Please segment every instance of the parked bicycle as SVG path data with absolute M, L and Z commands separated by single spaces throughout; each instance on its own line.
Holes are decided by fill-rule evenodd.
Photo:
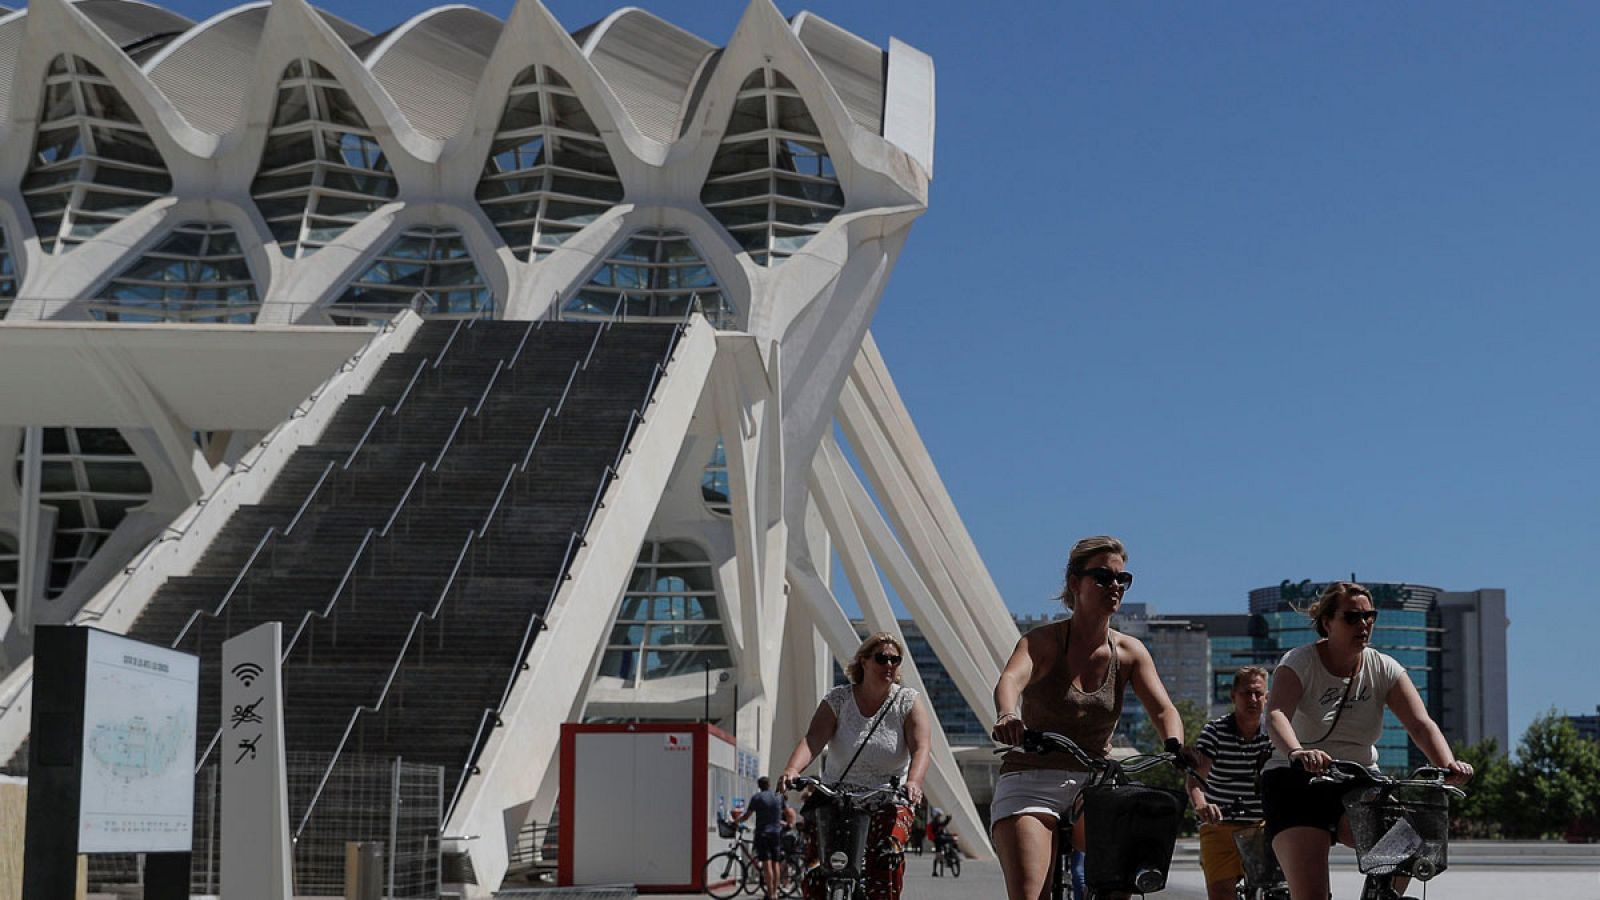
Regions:
M 720 817 L 717 822 L 719 836 L 731 840 L 728 848 L 708 858 L 704 872 L 704 891 L 711 896 L 723 900 L 747 893 L 757 897 L 763 894 L 761 863 L 755 858 L 753 841 L 747 836 L 748 827 Z M 799 877 L 804 865 L 787 855 L 780 867 L 779 895 L 792 898 L 799 895 Z
M 1401 779 L 1379 774 L 1355 762 L 1335 759 L 1326 774 L 1314 777 L 1312 782 L 1349 784 L 1351 788 L 1342 796 L 1356 851 L 1359 870 L 1366 876 L 1360 900 L 1406 900 L 1394 886 L 1395 877 L 1414 878 L 1425 883 L 1447 869 L 1450 798 L 1465 798 L 1465 791 L 1444 781 L 1450 773 L 1443 768 L 1419 767 L 1410 777 Z
M 815 788 L 814 801 L 806 815 L 812 821 L 817 865 L 803 877 L 824 879 L 826 900 L 864 900 L 866 887 L 865 877 L 868 833 L 872 817 L 882 807 L 909 803 L 905 790 L 894 781 L 889 787 L 857 790 L 827 785 L 814 776 L 800 776 L 791 780 L 794 789 Z
M 1069 810 L 1057 821 L 1057 854 L 1052 866 L 1050 897 L 1065 900 L 1069 896 L 1073 828 L 1080 818 L 1088 825 L 1085 870 L 1086 900 L 1115 900 L 1165 889 L 1175 843 L 1188 802 L 1182 793 L 1141 785 L 1128 777 L 1163 764 L 1187 771 L 1191 768 L 1179 754 L 1179 741 L 1169 739 L 1164 753 L 1136 755 L 1120 761 L 1091 757 L 1069 738 L 1060 734 L 1025 730 L 1021 750 L 1032 753 L 1068 752 L 1090 772 L 1088 779 Z M 1014 748 L 1004 747 L 997 754 Z

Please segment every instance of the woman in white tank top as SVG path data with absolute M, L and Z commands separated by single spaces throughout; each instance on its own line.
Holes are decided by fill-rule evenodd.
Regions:
M 851 683 L 831 689 L 815 712 L 805 737 L 796 745 L 780 778 L 779 789 L 784 790 L 827 747 L 821 778 L 830 784 L 838 782 L 859 787 L 887 787 L 892 779 L 905 786 L 911 804 L 891 806 L 873 818 L 869 829 L 866 868 L 868 900 L 899 900 L 904 867 L 903 851 L 909 838 L 913 808 L 921 799 L 930 750 L 929 714 L 917 691 L 899 683 L 905 652 L 896 636 L 882 631 L 864 640 L 847 669 Z M 820 899 L 823 883 L 809 878 L 804 885 L 806 900 Z M 814 843 L 808 840 L 808 859 L 814 857 Z

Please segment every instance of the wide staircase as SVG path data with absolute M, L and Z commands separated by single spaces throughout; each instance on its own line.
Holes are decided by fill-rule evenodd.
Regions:
M 128 634 L 201 655 L 199 744 L 211 761 L 232 749 L 218 740 L 222 641 L 267 621 L 283 623 L 286 743 L 292 751 L 326 757 L 330 773 L 345 756 L 396 758 L 443 767 L 446 813 L 464 784 L 596 510 L 683 329 L 673 325 L 432 321 L 424 323 L 405 351 L 392 354 L 364 394 L 348 399 L 315 445 L 298 450 L 258 505 L 239 509 L 190 575 L 169 579 Z M 298 859 L 347 836 L 336 815 L 317 806 L 326 775 L 315 782 L 291 782 L 289 803 Z

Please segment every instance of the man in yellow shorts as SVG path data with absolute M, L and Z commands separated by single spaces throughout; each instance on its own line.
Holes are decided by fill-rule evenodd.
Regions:
M 1233 712 L 1206 723 L 1196 744 L 1200 780 L 1191 776 L 1187 787 L 1200 823 L 1200 854 L 1209 900 L 1234 900 L 1236 884 L 1243 874 L 1242 862 L 1233 838 L 1241 831 L 1259 825 L 1264 818 L 1259 789 L 1260 764 L 1272 753 L 1271 741 L 1261 725 L 1268 687 L 1266 670 L 1258 666 L 1245 666 L 1236 671 L 1231 691 Z

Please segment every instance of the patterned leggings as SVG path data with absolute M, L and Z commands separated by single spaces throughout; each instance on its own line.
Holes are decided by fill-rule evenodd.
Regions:
M 909 838 L 913 817 L 912 807 L 907 806 L 885 807 L 873 815 L 869 824 L 865 868 L 867 900 L 900 900 L 904 873 L 904 851 Z M 825 900 L 826 883 L 817 864 L 817 847 L 811 827 L 808 822 L 804 827 L 806 835 L 806 857 L 809 868 L 803 882 L 803 897 L 807 900 Z

